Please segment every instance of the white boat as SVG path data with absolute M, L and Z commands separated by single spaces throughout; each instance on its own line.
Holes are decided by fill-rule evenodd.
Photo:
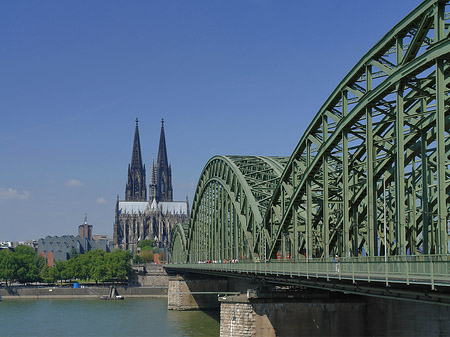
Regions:
M 116 288 L 112 286 L 110 288 L 109 295 L 104 295 L 100 296 L 100 299 L 103 300 L 123 300 L 124 298 L 124 297 L 118 294 Z

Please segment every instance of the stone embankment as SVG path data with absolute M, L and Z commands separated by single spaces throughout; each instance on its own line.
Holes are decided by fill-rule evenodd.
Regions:
M 133 265 L 134 274 L 129 278 L 129 285 L 137 285 L 151 287 L 164 287 L 167 289 L 169 285 L 169 279 L 167 273 L 162 265 L 154 264 L 144 264 L 140 265 Z
M 80 288 L 58 287 L 39 287 L 31 286 L 29 287 L 0 287 L 0 294 L 4 300 L 9 299 L 26 299 L 65 298 L 97 298 L 103 295 L 109 295 L 109 287 L 92 286 Z M 167 296 L 167 288 L 161 287 L 141 287 L 137 286 L 126 287 L 120 286 L 115 288 L 120 296 L 121 295 L 127 298 L 137 298 L 154 297 Z
M 168 276 L 163 267 L 163 266 L 155 264 L 146 264 L 142 265 L 133 266 L 134 273 L 129 277 L 129 286 L 117 286 L 116 288 L 119 294 L 125 297 L 132 298 L 156 297 L 163 296 L 167 296 L 167 292 L 169 284 Z M 58 286 L 54 287 L 39 287 L 35 286 L 25 287 L 16 286 L 10 287 L 0 287 L 0 296 L 5 299 L 35 298 L 97 298 L 100 296 L 109 294 L 109 286 L 82 286 L 80 288 L 62 287 Z

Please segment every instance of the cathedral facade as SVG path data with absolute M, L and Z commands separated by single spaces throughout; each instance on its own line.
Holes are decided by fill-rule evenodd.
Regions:
M 168 248 L 170 245 L 172 228 L 178 223 L 188 221 L 189 215 L 189 206 L 188 201 L 173 201 L 173 193 L 171 167 L 168 161 L 164 127 L 164 120 L 162 120 L 157 163 L 152 162 L 151 177 L 149 187 L 149 196 L 147 200 L 146 169 L 142 159 L 138 122 L 136 118 L 136 123 L 134 139 L 131 162 L 128 166 L 128 178 L 125 190 L 125 200 L 116 199 L 115 218 L 113 236 L 113 247 L 127 250 L 136 251 L 139 240 L 153 239 L 159 248 Z

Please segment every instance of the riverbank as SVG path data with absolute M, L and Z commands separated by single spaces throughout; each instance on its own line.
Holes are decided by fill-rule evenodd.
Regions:
M 85 286 L 81 288 L 57 287 L 12 287 L 0 287 L 0 295 L 4 300 L 15 299 L 41 299 L 58 298 L 62 299 L 67 298 L 80 298 L 84 299 L 89 298 L 99 298 L 100 296 L 109 294 L 109 287 L 97 286 Z M 163 297 L 167 296 L 167 287 L 151 287 L 129 286 L 117 286 L 116 289 L 118 293 L 126 298 L 138 298 L 159 297 Z

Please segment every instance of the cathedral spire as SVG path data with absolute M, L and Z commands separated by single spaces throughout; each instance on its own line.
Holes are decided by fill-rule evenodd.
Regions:
M 154 158 L 153 156 L 152 160 L 151 175 L 149 189 L 149 201 L 152 202 L 157 196 L 157 169 L 155 165 Z
M 159 146 L 158 153 L 158 157 L 157 164 L 158 162 L 158 167 L 160 167 L 160 165 L 166 166 L 168 161 L 167 158 L 167 154 L 165 137 L 164 124 L 164 119 L 162 119 L 161 122 L 161 129 Z
M 134 139 L 131 162 L 131 165 L 128 166 L 128 182 L 126 186 L 125 199 L 128 201 L 146 201 L 147 197 L 146 183 L 145 176 L 146 176 L 145 169 L 145 165 L 142 164 L 142 157 L 140 143 L 138 123 L 138 118 L 136 118 L 136 123 Z
M 136 123 L 134 139 L 134 140 L 131 163 L 131 169 L 138 169 L 142 167 L 142 157 L 141 152 L 140 141 L 138 123 L 138 118 L 136 118 Z
M 157 201 L 173 201 L 172 178 L 171 173 L 171 169 L 168 163 L 167 151 L 166 146 L 164 124 L 164 118 L 161 121 L 161 127 L 160 140 L 158 152 L 156 172 L 157 175 L 156 180 L 156 197 Z

